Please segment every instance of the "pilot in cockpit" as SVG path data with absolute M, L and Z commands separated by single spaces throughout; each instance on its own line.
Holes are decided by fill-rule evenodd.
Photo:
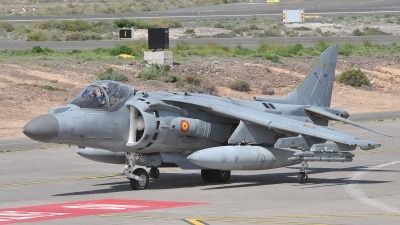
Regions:
M 130 96 L 130 91 L 129 87 L 121 83 L 112 81 L 99 81 L 94 83 L 89 86 L 70 103 L 74 104 L 82 108 L 91 108 L 104 109 L 108 110 L 113 107 L 117 105 Z

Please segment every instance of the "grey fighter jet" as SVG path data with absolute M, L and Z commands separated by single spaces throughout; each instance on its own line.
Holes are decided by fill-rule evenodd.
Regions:
M 67 105 L 49 109 L 48 113 L 33 119 L 27 123 L 23 129 L 25 135 L 36 141 L 75 145 L 79 147 L 78 154 L 90 160 L 107 163 L 125 164 L 124 173 L 129 180 L 132 189 L 146 189 L 150 178 L 159 178 L 159 167 L 170 166 L 177 166 L 183 169 L 201 169 L 201 177 L 206 182 L 228 182 L 232 170 L 254 170 L 278 168 L 301 163 L 301 168 L 297 178 L 300 183 L 307 183 L 308 177 L 306 171 L 308 161 L 341 162 L 351 162 L 354 156 L 350 151 L 355 150 L 357 146 L 364 150 L 376 149 L 380 144 L 341 133 L 327 127 L 329 120 L 335 120 L 350 124 L 384 135 L 383 133 L 368 128 L 347 119 L 349 115 L 344 109 L 330 108 L 338 48 L 335 44 L 324 52 L 303 81 L 293 92 L 282 98 L 255 97 L 254 101 L 239 100 L 195 93 L 169 92 L 141 92 L 119 82 L 103 80 L 91 84 Z M 150 168 L 150 175 L 145 169 L 135 167 L 136 165 Z

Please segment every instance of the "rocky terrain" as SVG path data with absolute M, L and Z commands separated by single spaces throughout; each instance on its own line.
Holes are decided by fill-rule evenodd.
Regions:
M 123 72 L 128 78 L 127 84 L 141 91 L 167 90 L 172 91 L 178 91 L 174 84 L 141 80 L 137 75 L 146 65 L 140 62 L 123 60 L 119 63 L 90 61 L 76 62 L 76 60 L 50 59 L 28 60 L 6 59 L 1 61 L 0 68 L 0 126 L 0 139 L 23 137 L 22 128 L 30 119 L 47 112 L 48 107 L 63 105 L 69 102 L 84 88 L 98 79 L 96 75 L 109 67 Z M 219 96 L 251 100 L 256 95 L 262 95 L 261 89 L 267 83 L 275 92 L 274 97 L 286 95 L 299 84 L 318 57 L 301 57 L 287 58 L 281 57 L 279 63 L 254 58 L 250 59 L 238 58 L 206 57 L 190 56 L 178 65 L 171 67 L 171 71 L 183 76 L 198 75 L 205 81 L 209 81 L 217 85 Z M 400 57 L 390 56 L 348 56 L 339 56 L 337 66 L 336 74 L 349 69 L 360 68 L 366 73 L 372 84 L 372 88 L 363 89 L 351 87 L 335 82 L 332 103 L 332 107 L 340 107 L 345 109 L 350 113 L 368 112 L 394 110 L 400 110 Z M 236 92 L 225 86 L 228 82 L 237 79 L 247 80 L 251 87 L 251 92 Z M 43 85 L 49 85 L 59 90 L 47 90 L 42 88 Z

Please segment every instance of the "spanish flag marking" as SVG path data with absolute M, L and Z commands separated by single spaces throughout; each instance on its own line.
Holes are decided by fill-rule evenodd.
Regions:
M 185 120 L 181 120 L 181 128 L 182 132 L 187 132 L 188 131 L 190 126 L 189 127 L 189 123 Z

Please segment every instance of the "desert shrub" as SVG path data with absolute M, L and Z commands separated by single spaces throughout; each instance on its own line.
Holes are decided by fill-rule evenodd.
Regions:
M 181 23 L 177 20 L 169 18 L 154 18 L 149 20 L 149 23 L 151 27 L 158 27 L 173 28 L 177 28 L 182 27 Z
M 46 90 L 53 91 L 57 89 L 52 86 L 48 85 L 44 85 L 42 86 L 41 87 L 41 88 Z
M 371 40 L 362 40 L 362 44 L 363 42 L 362 46 L 369 48 L 372 48 L 374 45 Z
M 162 77 L 161 76 L 161 80 L 165 83 L 175 83 L 179 81 L 180 79 L 179 75 L 175 73 L 169 72 L 167 74 Z
M 238 34 L 242 34 L 243 32 L 244 31 L 240 28 L 234 28 L 233 31 L 233 33 Z
M 188 75 L 190 76 L 186 76 L 182 79 L 175 83 L 175 86 L 181 90 L 181 91 L 188 92 L 195 92 L 197 88 L 198 93 L 199 91 L 199 87 L 203 86 L 202 85 L 202 79 L 196 75 Z M 206 91 L 207 87 L 202 90 Z M 202 93 L 206 93 L 206 92 L 200 92 Z
M 51 39 L 43 33 L 43 32 L 39 30 L 34 30 L 36 31 L 33 31 L 29 33 L 28 33 L 26 41 L 51 41 Z
M 313 29 L 307 27 L 301 26 L 302 27 L 297 27 L 293 28 L 293 30 L 300 31 L 309 31 Z
M 79 19 L 78 20 L 68 21 L 63 21 L 64 24 L 65 22 L 65 28 L 63 29 L 70 31 L 83 31 L 90 30 L 93 28 L 93 24 L 92 23 L 85 20 Z
M 282 36 L 280 32 L 280 30 L 274 29 L 269 29 L 267 30 L 262 33 L 258 34 L 258 37 L 280 37 Z
M 356 45 L 351 43 L 348 43 L 341 45 L 339 49 L 338 54 L 348 56 L 357 52 L 359 48 L 359 45 Z
M 141 70 L 138 75 L 141 79 L 148 80 L 156 80 L 160 79 L 164 82 L 174 83 L 179 81 L 180 80 L 179 75 L 178 75 L 174 73 L 170 72 L 170 65 L 166 64 L 162 65 L 157 64 L 153 64 L 149 67 L 147 67 Z
M 52 30 L 47 34 L 52 41 L 62 41 L 62 35 L 61 31 L 57 30 Z
M 219 38 L 232 38 L 237 36 L 232 32 L 228 33 L 220 33 L 213 35 L 212 36 L 212 37 Z
M 356 30 L 353 30 L 352 35 L 355 36 L 364 36 L 365 34 L 358 29 L 354 29 Z
M 374 28 L 366 27 L 365 29 L 364 27 L 364 31 L 365 35 L 369 36 L 382 35 L 391 35 L 391 34 L 384 32 L 376 28 Z
M 262 94 L 265 95 L 274 95 L 275 93 L 272 87 L 267 83 L 265 84 L 261 87 Z
M 11 32 L 14 31 L 15 28 L 14 27 L 10 22 L 6 21 L 1 21 L 0 24 L 0 28 L 1 28 L 7 31 L 7 32 Z
M 109 54 L 115 56 L 122 54 L 126 54 L 131 55 L 133 52 L 133 50 L 127 46 L 125 45 L 117 45 L 116 47 L 109 49 Z
M 245 48 L 243 48 L 240 44 L 238 45 L 234 48 L 234 54 L 237 55 L 248 55 L 252 53 L 253 51 L 251 49 Z
M 275 54 L 267 54 L 265 55 L 264 55 L 263 59 L 265 60 L 269 60 L 273 62 L 277 62 L 275 63 L 279 62 L 279 56 Z
M 41 53 L 52 53 L 55 51 L 51 49 L 50 48 L 46 47 L 44 49 L 39 46 L 35 46 L 29 51 L 34 54 Z
M 46 90 L 53 91 L 67 91 L 67 89 L 61 89 L 54 87 L 50 85 L 44 85 L 39 87 L 41 87 L 41 88 Z
M 119 28 L 127 27 L 131 27 L 130 21 L 126 19 L 118 19 L 114 21 L 114 25 Z
M 361 90 L 370 91 L 372 91 L 372 87 L 369 85 L 362 84 L 360 87 Z
M 185 76 L 183 80 L 183 82 L 197 86 L 198 86 L 202 83 L 202 79 L 199 77 L 195 75 L 188 75 L 190 76 Z
M 186 30 L 185 30 L 184 34 L 188 34 L 192 36 L 195 36 L 196 34 L 194 30 L 195 29 L 188 29 Z
M 126 45 L 133 50 L 131 54 L 135 56 L 143 56 L 145 51 L 149 50 L 148 49 L 148 44 L 147 40 L 137 40 L 129 42 Z
M 299 34 L 295 31 L 293 30 L 289 30 L 285 32 L 286 36 L 291 37 L 297 37 L 298 35 Z
M 282 56 L 286 57 L 290 57 L 298 54 L 303 48 L 303 47 L 300 43 L 296 44 L 292 46 L 287 46 L 286 48 L 282 48 L 279 52 L 278 54 L 280 54 Z
M 206 82 L 202 82 L 198 89 L 199 94 L 200 93 L 216 95 L 218 94 L 218 89 L 215 83 L 208 81 L 204 81 Z
M 119 28 L 120 28 L 126 27 L 125 28 L 133 27 L 136 29 L 147 29 L 151 27 L 151 25 L 150 24 L 146 22 L 141 19 L 134 19 L 130 20 L 126 19 L 119 19 L 114 21 L 114 25 Z
M 233 90 L 241 92 L 245 92 L 250 91 L 250 87 L 248 83 L 246 81 L 242 80 L 237 80 L 233 81 L 229 83 L 228 82 L 228 87 L 232 89 Z
M 224 28 L 224 25 L 220 23 L 216 23 L 214 26 L 214 28 Z
M 38 23 L 32 23 L 31 27 L 37 28 L 49 30 L 57 29 L 61 29 L 60 21 L 55 19 L 50 19 L 52 20 L 48 20 L 42 21 Z
M 101 40 L 104 38 L 98 33 L 90 32 L 85 34 L 84 33 L 85 39 L 86 40 Z
M 99 14 L 116 14 L 116 10 L 114 8 L 108 7 L 107 8 L 99 10 Z
M 51 30 L 56 29 L 73 32 L 91 30 L 94 26 L 92 23 L 85 20 L 80 19 L 76 20 L 60 20 L 53 19 L 49 20 L 43 21 L 37 24 L 32 24 L 33 27 L 37 27 L 41 29 Z
M 338 82 L 343 83 L 347 85 L 358 87 L 360 87 L 363 85 L 370 86 L 370 83 L 367 77 L 364 72 L 363 73 L 360 69 L 357 69 L 353 70 L 348 70 L 343 72 L 338 78 Z
M 326 49 L 332 45 L 332 43 L 327 42 L 323 40 L 319 40 L 315 43 L 315 47 L 314 45 L 315 49 L 316 49 L 320 52 L 324 52 Z
M 86 36 L 83 33 L 79 32 L 72 32 L 70 33 L 65 36 L 65 40 L 68 41 L 82 41 L 86 40 Z
M 97 75 L 100 80 L 105 80 L 122 81 L 127 81 L 128 79 L 122 72 L 115 70 L 111 68 L 107 68 L 106 71 L 102 72 Z

